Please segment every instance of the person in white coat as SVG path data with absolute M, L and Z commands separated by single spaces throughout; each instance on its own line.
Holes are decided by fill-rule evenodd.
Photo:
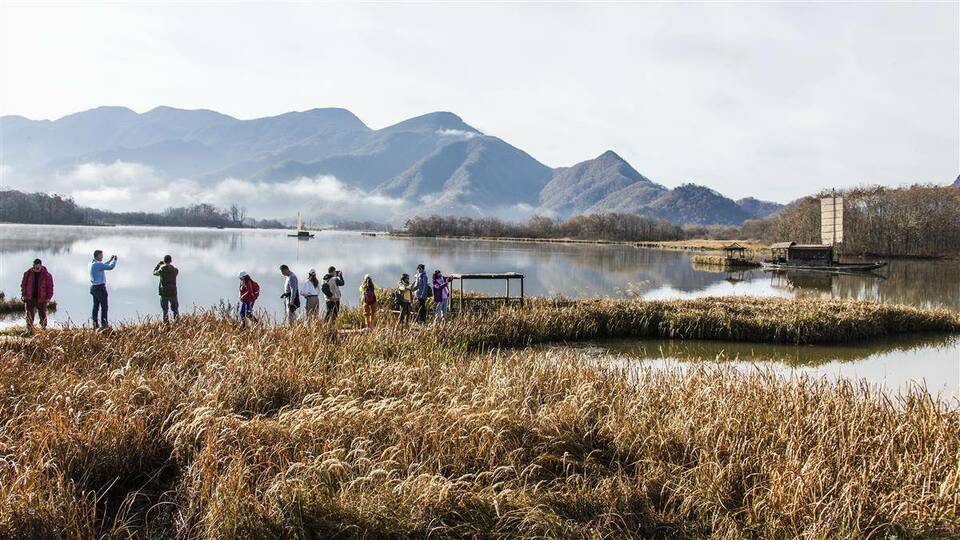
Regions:
M 320 284 L 315 268 L 310 268 L 306 279 L 301 282 L 300 287 L 300 293 L 305 299 L 305 308 L 306 318 L 311 319 L 317 317 L 319 313 L 319 306 Z

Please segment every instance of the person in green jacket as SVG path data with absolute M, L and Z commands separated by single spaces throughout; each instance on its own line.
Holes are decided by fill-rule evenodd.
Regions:
M 159 277 L 159 289 L 160 303 L 163 314 L 163 319 L 165 323 L 169 322 L 168 311 L 172 311 L 174 320 L 177 320 L 179 315 L 178 310 L 177 286 L 176 281 L 178 273 L 178 269 L 172 265 L 172 259 L 171 255 L 165 255 L 162 261 L 157 264 L 154 270 L 153 274 Z

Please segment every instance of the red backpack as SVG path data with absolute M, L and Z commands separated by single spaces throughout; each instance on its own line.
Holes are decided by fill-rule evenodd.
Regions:
M 254 300 L 257 300 L 259 296 L 260 290 L 260 288 L 257 282 L 255 282 L 251 277 L 250 282 L 251 292 Z
M 372 286 L 364 289 L 364 300 L 365 304 L 371 305 L 377 303 L 377 299 L 376 297 L 375 290 Z

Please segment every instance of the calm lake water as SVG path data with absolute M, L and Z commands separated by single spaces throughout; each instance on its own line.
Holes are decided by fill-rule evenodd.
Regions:
M 730 365 L 743 370 L 752 370 L 759 366 L 771 369 L 788 377 L 801 375 L 856 381 L 864 379 L 892 395 L 914 385 L 921 385 L 932 395 L 942 398 L 955 405 L 960 405 L 960 336 L 944 334 L 916 334 L 887 337 L 860 344 L 803 346 L 714 341 L 680 340 L 613 340 L 569 346 L 575 351 L 620 366 L 660 366 L 685 369 L 703 362 Z
M 54 275 L 59 309 L 51 318 L 56 322 L 87 323 L 91 301 L 87 266 L 95 249 L 120 256 L 116 270 L 107 273 L 112 322 L 133 321 L 159 313 L 156 278 L 151 274 L 156 262 L 169 252 L 180 271 L 178 287 L 182 311 L 214 305 L 223 300 L 236 301 L 237 273 L 245 269 L 263 288 L 258 307 L 280 316 L 282 279 L 277 266 L 287 264 L 301 277 L 310 266 L 322 272 L 332 264 L 343 271 L 346 279 L 344 303 L 356 305 L 360 278 L 369 272 L 379 286 L 393 286 L 403 271 L 412 274 L 417 263 L 448 273 L 517 271 L 525 274 L 527 295 L 576 297 L 599 296 L 662 299 L 725 295 L 748 295 L 817 298 L 851 298 L 960 310 L 960 265 L 955 261 L 894 261 L 876 277 L 821 274 L 775 274 L 758 270 L 729 273 L 694 269 L 689 252 L 644 249 L 615 245 L 551 244 L 373 237 L 347 232 L 319 232 L 313 240 L 301 241 L 286 237 L 287 231 L 0 225 L 0 290 L 18 296 L 21 274 L 38 256 Z M 960 346 L 955 339 L 934 343 L 908 340 L 906 345 L 887 352 L 874 350 L 875 343 L 850 347 L 859 356 L 852 358 L 834 348 L 814 347 L 795 350 L 796 358 L 821 357 L 816 367 L 801 367 L 898 385 L 907 380 L 925 380 L 930 388 L 941 388 L 948 394 L 957 395 L 960 375 Z M 738 352 L 729 361 L 773 360 L 785 366 L 797 364 L 783 361 L 790 349 L 750 346 L 749 354 L 737 344 L 707 344 L 700 357 L 716 358 L 717 347 Z M 674 342 L 662 358 L 680 360 L 686 357 Z M 19 316 L 0 319 L 0 327 L 23 323 Z M 499 284 L 471 288 L 481 292 L 501 292 Z M 660 351 L 664 340 L 635 349 Z

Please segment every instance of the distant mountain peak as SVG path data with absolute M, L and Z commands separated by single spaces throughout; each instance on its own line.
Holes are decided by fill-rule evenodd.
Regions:
M 58 119 L 57 122 L 69 122 L 78 120 L 82 120 L 90 118 L 103 119 L 121 119 L 132 118 L 138 116 L 136 112 L 129 108 L 122 106 L 100 106 L 94 108 L 64 116 Z
M 402 131 L 425 132 L 460 132 L 481 135 L 480 131 L 464 122 L 459 116 L 453 113 L 445 111 L 436 111 L 408 119 L 380 130 L 386 132 Z
M 608 207 L 616 204 L 610 199 L 620 192 L 635 185 L 633 200 L 644 200 L 656 196 L 663 188 L 646 178 L 615 152 L 608 150 L 595 158 L 578 163 L 572 166 L 555 169 L 553 177 L 541 194 L 540 201 L 542 206 L 562 214 L 569 214 L 590 211 L 602 212 Z
M 618 161 L 627 162 L 622 157 L 612 150 L 607 150 L 594 159 L 601 160 L 614 160 Z
M 783 204 L 771 201 L 766 201 L 758 199 L 754 197 L 746 197 L 735 201 L 742 209 L 755 218 L 764 218 L 777 212 L 783 208 Z
M 960 175 L 958 175 L 958 176 L 951 186 L 955 187 L 960 187 Z

